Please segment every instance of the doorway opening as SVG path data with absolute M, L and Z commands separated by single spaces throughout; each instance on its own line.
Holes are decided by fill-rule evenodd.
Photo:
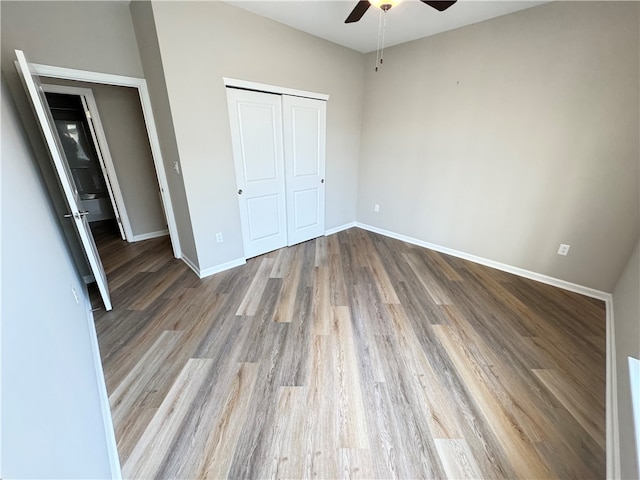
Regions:
M 80 123 L 73 123 L 73 115 L 57 125 L 44 93 L 40 76 L 63 80 L 84 81 L 99 85 L 108 85 L 122 87 L 134 87 L 142 112 L 145 135 L 151 150 L 153 168 L 159 189 L 161 208 L 165 215 L 167 228 L 163 234 L 169 233 L 174 256 L 180 259 L 181 253 L 177 233 L 177 229 L 156 129 L 146 84 L 144 79 L 33 64 L 29 62 L 22 51 L 16 50 L 16 67 L 42 132 L 56 178 L 66 206 L 58 205 L 64 209 L 63 229 L 70 223 L 77 234 L 77 242 L 69 240 L 72 252 L 77 261 L 83 257 L 86 261 L 89 272 L 85 274 L 84 265 L 77 265 L 87 283 L 95 281 L 106 310 L 112 309 L 107 278 L 87 218 L 89 211 L 82 209 L 87 201 L 96 200 L 102 187 L 108 191 L 109 182 L 105 181 L 103 186 L 99 180 L 91 179 L 89 153 L 91 149 L 88 141 L 84 142 L 84 147 L 80 153 Z M 73 159 L 72 166 L 66 159 L 65 142 Z M 81 166 L 85 166 L 87 176 L 79 172 Z M 78 189 L 75 182 L 87 184 Z M 115 201 L 112 206 L 113 213 L 117 213 Z
M 91 120 L 91 115 L 87 109 L 86 97 L 80 96 L 80 92 L 54 93 L 54 89 L 45 88 L 47 101 L 55 123 L 56 128 L 64 149 L 67 163 L 81 200 L 80 207 L 83 212 L 87 212 L 87 220 L 97 244 L 100 236 L 109 234 L 118 235 L 121 239 L 126 240 L 126 236 L 122 225 L 116 200 L 113 194 L 112 182 L 105 168 L 104 153 L 107 145 L 100 146 L 97 137 L 96 126 Z
M 42 79 L 41 82 L 54 123 L 63 148 L 71 177 L 79 193 L 80 209 L 88 213 L 86 217 L 98 246 L 101 238 L 108 234 L 120 239 L 132 242 L 168 235 L 167 221 L 164 212 L 151 150 L 144 125 L 144 118 L 137 93 L 134 88 L 64 80 Z
M 151 106 L 151 102 L 146 82 L 143 78 L 132 77 L 81 70 L 38 64 L 30 64 L 32 73 L 38 76 L 46 82 L 54 82 L 58 83 L 67 81 L 80 82 L 96 86 L 105 86 L 126 87 L 135 93 L 137 106 L 141 109 L 143 121 L 143 130 L 142 135 L 148 143 L 151 153 L 153 168 L 153 178 L 159 188 L 159 194 L 161 202 L 161 208 L 164 215 L 174 257 L 181 258 L 182 254 L 172 202 L 169 192 L 167 176 L 160 148 L 160 143 Z M 124 216 L 121 216 L 125 233 L 127 226 Z M 145 236 L 139 236 L 134 240 L 144 240 Z M 114 191 L 116 200 L 118 196 L 117 191 Z M 145 238 L 153 238 L 152 235 Z

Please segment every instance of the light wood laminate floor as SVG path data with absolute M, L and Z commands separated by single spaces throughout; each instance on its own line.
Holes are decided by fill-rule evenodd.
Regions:
M 605 478 L 605 308 L 602 302 L 354 228 L 249 260 L 245 265 L 199 280 L 184 263 L 173 258 L 167 237 L 131 244 L 98 236 L 115 310 L 96 314 L 97 329 L 123 473 L 126 478 L 541 478 Z

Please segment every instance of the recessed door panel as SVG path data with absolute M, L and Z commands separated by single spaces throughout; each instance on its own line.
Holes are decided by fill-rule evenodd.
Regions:
M 324 235 L 325 170 L 326 102 L 307 98 L 283 96 L 283 124 L 287 203 L 287 227 L 288 244 L 291 245 Z
M 312 188 L 312 189 L 296 191 L 293 195 L 295 216 L 294 220 L 295 224 L 294 228 L 297 230 L 316 226 L 319 222 L 320 216 L 320 208 L 319 201 L 320 193 L 318 188 Z
M 310 175 L 318 175 L 320 171 L 320 165 L 321 161 L 320 156 L 321 150 L 319 146 L 320 138 L 320 111 L 316 108 L 312 108 L 296 106 L 292 106 L 291 110 L 293 134 L 292 136 L 293 144 L 293 154 L 292 159 L 294 171 L 292 173 L 294 177 L 298 177 Z
M 285 199 L 285 179 L 283 158 L 281 97 L 277 95 L 228 88 L 227 94 L 240 214 L 242 226 L 245 257 L 250 258 L 282 247 L 287 245 L 287 237 Z
M 279 195 L 266 195 L 264 196 L 251 198 L 247 200 L 247 213 L 249 218 L 250 238 L 252 242 L 264 240 L 270 237 L 279 236 L 282 232 L 280 226 L 282 223 L 281 218 L 285 212 L 280 212 L 279 203 Z
M 245 183 L 258 182 L 277 179 L 278 163 L 276 143 L 276 135 L 273 123 L 276 114 L 274 105 L 266 105 L 246 102 L 238 102 L 238 109 L 240 132 L 242 136 L 241 141 L 243 169 Z

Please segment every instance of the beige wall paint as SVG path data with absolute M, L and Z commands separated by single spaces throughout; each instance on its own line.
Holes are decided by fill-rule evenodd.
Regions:
M 355 213 L 362 102 L 363 66 L 364 57 L 359 53 L 317 38 L 221 2 L 161 2 L 153 2 L 153 9 L 166 82 L 198 255 L 199 268 L 207 269 L 243 256 L 242 241 L 225 89 L 222 76 L 280 86 L 329 94 L 327 117 L 326 227 L 330 228 L 354 221 Z M 215 243 L 216 231 L 224 234 L 224 243 Z
M 175 137 L 172 115 L 168 99 L 161 58 L 152 10 L 150 2 L 142 1 L 135 1 L 130 3 L 130 9 L 143 68 L 155 117 L 158 136 L 167 178 L 167 182 L 174 212 L 182 256 L 186 257 L 194 264 L 198 265 L 198 256 L 195 244 L 189 208 L 187 201 L 185 186 L 181 176 L 175 173 L 173 166 L 174 162 L 181 164 Z
M 107 140 L 119 184 L 134 236 L 166 230 L 167 226 L 162 209 L 158 183 L 137 89 L 131 88 L 45 78 L 42 78 L 43 83 L 92 89 Z
M 15 60 L 14 49 L 22 49 L 32 62 L 71 68 L 108 73 L 142 77 L 142 70 L 127 2 L 97 1 L 76 2 L 72 1 L 9 1 L 3 0 L 0 4 L 1 11 L 2 41 L 2 64 L 5 69 Z
M 638 56 L 638 2 L 555 2 L 385 50 L 385 63 L 378 73 L 373 72 L 374 55 L 367 56 L 357 219 L 362 222 L 456 250 L 610 292 L 639 236 Z M 567 258 L 555 254 L 560 243 L 572 244 Z M 374 213 L 374 203 L 382 205 L 379 214 Z
M 613 296 L 614 321 L 615 327 L 616 371 L 621 469 L 619 478 L 637 478 L 640 473 L 640 460 L 636 456 L 633 415 L 631 399 L 631 390 L 629 372 L 628 357 L 640 358 L 640 243 L 638 243 L 614 289 Z

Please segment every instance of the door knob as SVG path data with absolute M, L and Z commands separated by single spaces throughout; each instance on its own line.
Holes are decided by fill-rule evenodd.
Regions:
M 324 177 L 322 180 L 321 178 L 321 183 L 324 183 L 325 181 Z
M 241 189 L 240 190 L 239 188 L 238 193 L 240 196 L 243 192 L 243 190 Z

